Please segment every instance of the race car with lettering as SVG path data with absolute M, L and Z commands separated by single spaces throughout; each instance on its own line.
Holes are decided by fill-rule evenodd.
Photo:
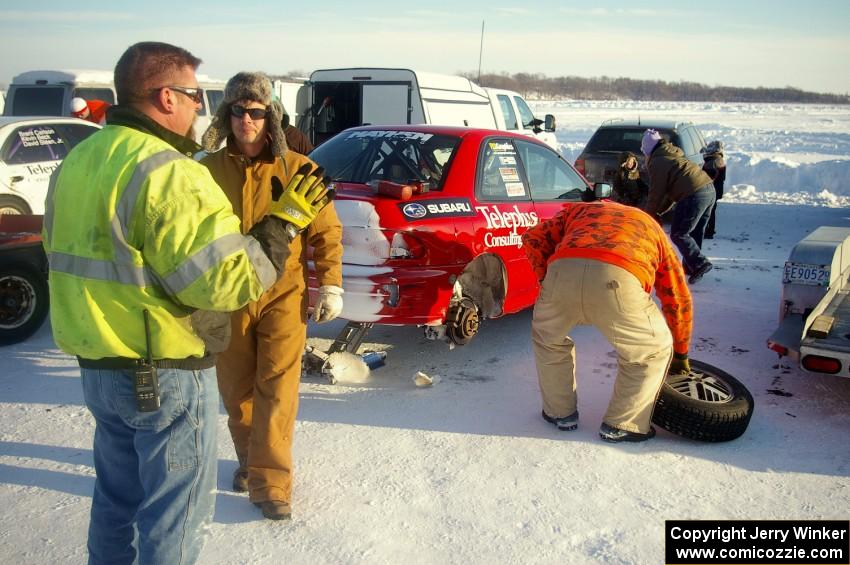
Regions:
M 341 317 L 360 324 L 422 325 L 428 337 L 462 345 L 476 334 L 481 320 L 517 312 L 533 305 L 540 287 L 522 248 L 522 235 L 531 227 L 557 213 L 566 202 L 585 200 L 610 194 L 609 185 L 591 186 L 572 166 L 546 144 L 524 135 L 499 130 L 410 125 L 361 127 L 345 130 L 313 151 L 309 156 L 326 169 L 336 188 L 336 210 L 343 224 L 343 271 L 344 307 Z M 315 294 L 316 281 L 311 279 L 311 293 Z
M 55 117 L 0 117 L 0 214 L 43 214 L 49 179 L 51 174 L 74 146 L 98 130 L 100 126 L 87 121 L 74 118 L 53 116 Z

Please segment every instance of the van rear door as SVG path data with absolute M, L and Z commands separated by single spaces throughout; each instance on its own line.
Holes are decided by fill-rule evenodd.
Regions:
M 28 85 L 16 85 L 12 84 L 9 89 L 4 110 L 4 115 L 13 116 L 59 116 L 66 115 L 65 108 L 65 92 L 67 87 L 62 85 L 50 86 Z
M 371 81 L 369 76 L 358 80 L 355 76 L 353 81 L 337 82 L 313 82 L 312 87 L 313 98 L 311 107 L 313 119 L 312 135 L 314 144 L 318 145 L 343 130 L 362 125 L 398 125 L 411 123 L 411 99 L 412 83 L 403 81 Z

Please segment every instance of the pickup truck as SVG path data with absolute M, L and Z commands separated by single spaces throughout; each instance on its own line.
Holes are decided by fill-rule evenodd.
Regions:
M 47 281 L 48 265 L 41 241 L 41 231 L 43 216 L 2 214 L 0 218 L 0 345 L 6 345 L 23 341 L 40 328 L 48 314 L 49 306 L 49 297 Z
M 804 371 L 850 377 L 850 228 L 821 226 L 796 244 L 784 266 L 779 318 L 779 326 L 767 340 L 767 347 L 781 355 L 799 362 Z

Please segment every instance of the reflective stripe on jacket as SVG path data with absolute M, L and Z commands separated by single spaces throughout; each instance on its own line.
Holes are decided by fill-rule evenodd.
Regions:
M 231 205 L 204 167 L 174 149 L 172 145 L 153 135 L 126 126 L 108 125 L 72 150 L 52 177 L 47 199 L 43 236 L 50 267 L 51 324 L 56 343 L 66 352 L 88 359 L 111 357 L 142 358 L 146 350 L 142 310 L 150 312 L 153 357 L 175 359 L 204 356 L 204 344 L 192 327 L 189 314 L 194 310 L 232 311 L 259 297 L 276 279 L 275 271 L 256 240 L 242 235 Z

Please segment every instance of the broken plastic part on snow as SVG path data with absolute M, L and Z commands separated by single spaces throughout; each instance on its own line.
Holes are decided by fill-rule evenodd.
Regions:
M 369 367 L 360 356 L 352 353 L 342 351 L 332 353 L 328 356 L 327 367 L 332 377 L 333 381 L 345 383 L 362 383 L 368 380 L 370 376 L 370 371 Z
M 416 373 L 413 379 L 414 384 L 418 387 L 429 387 L 438 382 L 439 382 L 440 378 L 438 375 L 432 377 L 423 372 L 420 371 Z

